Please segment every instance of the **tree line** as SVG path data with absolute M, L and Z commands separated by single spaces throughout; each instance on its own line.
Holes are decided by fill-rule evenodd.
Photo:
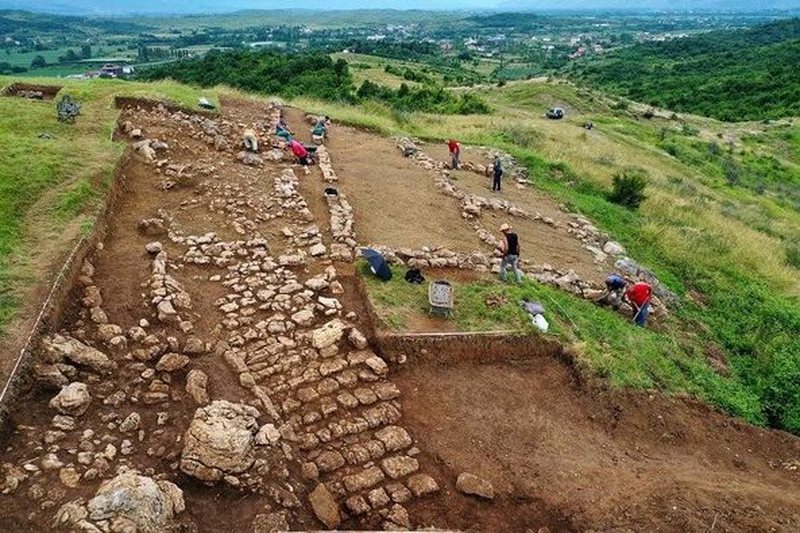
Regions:
M 335 61 L 327 54 L 320 52 L 310 52 L 290 54 L 271 50 L 255 50 L 239 49 L 230 51 L 212 50 L 202 58 L 177 61 L 140 70 L 137 77 L 150 81 L 170 78 L 181 82 L 207 87 L 224 84 L 248 91 L 293 98 L 299 96 L 306 96 L 349 103 L 357 103 L 368 100 L 380 101 L 399 111 L 418 111 L 451 114 L 489 113 L 489 107 L 478 97 L 469 93 L 457 95 L 436 85 L 427 85 L 411 88 L 405 83 L 395 90 L 366 81 L 356 90 L 346 61 L 340 59 Z

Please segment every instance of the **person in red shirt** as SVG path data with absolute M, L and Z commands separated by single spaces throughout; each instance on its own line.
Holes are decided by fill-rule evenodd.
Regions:
M 312 163 L 311 159 L 308 151 L 303 144 L 294 139 L 292 139 L 288 144 L 288 148 L 290 149 L 297 159 L 299 163 L 306 167 Z
M 454 170 L 458 168 L 460 156 L 460 144 L 454 139 L 450 139 L 447 143 L 450 152 L 451 158 L 451 168 Z
M 626 298 L 633 306 L 635 311 L 634 320 L 637 326 L 643 327 L 646 326 L 652 294 L 652 286 L 645 282 L 639 281 L 632 285 L 626 292 Z

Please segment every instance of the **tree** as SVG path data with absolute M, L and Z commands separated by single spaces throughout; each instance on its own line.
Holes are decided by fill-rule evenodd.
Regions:
M 80 59 L 78 55 L 71 49 L 69 49 L 64 56 L 59 56 L 59 62 L 66 63 L 72 63 L 76 62 Z
M 31 63 L 31 68 L 43 68 L 47 66 L 46 60 L 45 60 L 43 56 L 39 55 L 35 56 Z
M 81 49 L 81 57 L 84 59 L 89 59 L 92 57 L 91 46 L 88 44 L 84 44 Z

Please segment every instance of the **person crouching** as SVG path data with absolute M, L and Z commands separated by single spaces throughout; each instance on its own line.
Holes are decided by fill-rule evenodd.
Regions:
M 307 174 L 309 171 L 308 167 L 314 163 L 313 158 L 306 147 L 295 139 L 292 139 L 287 146 L 292 152 L 296 158 L 298 163 L 304 167 L 304 170 Z

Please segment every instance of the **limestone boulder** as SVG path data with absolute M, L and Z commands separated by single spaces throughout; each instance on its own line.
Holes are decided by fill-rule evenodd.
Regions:
M 51 408 L 58 410 L 61 414 L 73 416 L 79 416 L 85 413 L 91 401 L 91 397 L 87 385 L 80 382 L 72 382 L 62 388 L 60 392 L 55 397 L 51 399 L 49 404 Z
M 251 467 L 254 461 L 255 434 L 260 429 L 256 420 L 260 415 L 259 411 L 251 406 L 219 400 L 197 410 L 184 438 L 185 445 L 181 457 L 180 468 L 185 473 L 206 482 L 214 482 L 220 480 L 223 476 L 243 473 Z
M 182 490 L 168 480 L 156 481 L 152 478 L 140 475 L 132 470 L 120 474 L 101 484 L 96 494 L 86 505 L 89 520 L 93 522 L 109 521 L 112 525 L 112 530 L 121 531 L 162 531 L 168 529 L 176 515 L 184 511 L 185 505 Z
M 46 354 L 47 360 L 54 362 L 60 362 L 66 360 L 76 364 L 90 368 L 96 372 L 103 374 L 109 374 L 116 368 L 116 364 L 108 358 L 106 354 L 71 337 L 57 334 L 42 340 L 42 347 Z
M 332 320 L 312 332 L 312 344 L 316 349 L 321 350 L 328 348 L 338 343 L 342 338 L 344 334 L 345 326 L 340 320 Z

